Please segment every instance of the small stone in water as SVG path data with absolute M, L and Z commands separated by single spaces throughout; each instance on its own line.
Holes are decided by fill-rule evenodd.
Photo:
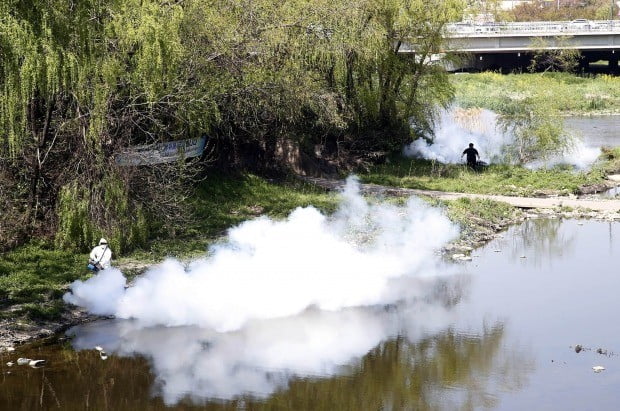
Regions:
M 94 346 L 95 350 L 102 352 L 103 350 L 104 349 L 100 346 L 95 346 L 95 348 Z
M 14 347 L 6 347 L 6 351 L 8 352 L 12 352 L 16 350 L 15 349 Z
M 606 369 L 604 368 L 606 367 L 600 366 L 595 366 L 591 368 L 595 371 L 594 372 L 598 373 Z
M 575 352 L 578 353 L 583 350 L 583 347 L 582 346 L 578 344 L 578 345 L 575 346 Z

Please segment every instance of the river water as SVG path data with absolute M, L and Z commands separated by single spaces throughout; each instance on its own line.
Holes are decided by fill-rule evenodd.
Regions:
M 402 285 L 417 290 L 402 302 L 388 306 L 359 308 L 328 312 L 311 309 L 293 318 L 260 321 L 235 332 L 219 333 L 194 327 L 143 327 L 131 321 L 110 320 L 75 327 L 56 339 L 18 348 L 14 353 L 0 353 L 0 410 L 63 409 L 67 410 L 250 409 L 338 410 L 571 409 L 617 409 L 620 398 L 620 329 L 615 317 L 619 304 L 620 276 L 613 257 L 620 254 L 620 227 L 617 223 L 534 220 L 509 229 L 503 237 L 474 252 L 472 262 L 446 265 L 444 277 L 413 280 Z M 566 127 L 581 135 L 587 147 L 620 146 L 617 133 L 620 117 L 566 118 Z M 19 357 L 46 359 L 45 367 L 7 366 Z M 100 346 L 107 352 L 105 357 L 94 347 Z M 606 368 L 594 373 L 594 366 Z
M 620 277 L 615 258 L 620 252 L 620 224 L 607 222 L 541 219 L 514 226 L 498 239 L 473 252 L 472 262 L 446 264 L 446 276 L 413 280 L 405 285 L 421 291 L 394 305 L 327 312 L 312 309 L 292 318 L 258 321 L 236 332 L 218 333 L 194 327 L 142 327 L 131 321 L 102 321 L 73 328 L 57 340 L 23 347 L 1 356 L 0 410 L 64 409 L 69 410 L 218 409 L 371 410 L 539 409 L 616 410 L 620 399 L 620 328 L 618 321 Z M 20 357 L 47 359 L 48 363 L 41 368 L 5 364 Z M 109 356 L 105 360 L 94 347 L 101 346 Z M 594 365 L 606 368 L 600 373 L 593 372 Z
M 620 127 L 620 116 L 587 116 L 581 117 L 576 116 L 572 117 L 567 117 L 564 122 L 565 127 L 584 142 L 584 146 L 593 148 L 610 147 L 612 148 L 620 146 L 620 137 L 619 133 Z M 620 193 L 620 187 L 614 187 L 601 194 L 605 197 L 617 197 Z
M 578 136 L 582 137 L 585 144 L 590 147 L 615 147 L 620 146 L 620 137 L 619 133 L 620 127 L 620 116 L 595 116 L 581 117 L 576 116 L 564 118 L 564 124 L 567 129 L 575 132 Z

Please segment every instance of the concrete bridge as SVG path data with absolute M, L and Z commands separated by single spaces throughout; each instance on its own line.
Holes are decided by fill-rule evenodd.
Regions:
M 507 69 L 524 68 L 529 65 L 533 51 L 544 49 L 552 50 L 563 49 L 575 49 L 580 51 L 582 58 L 580 62 L 582 68 L 586 70 L 591 62 L 604 61 L 608 63 L 606 67 L 610 72 L 618 72 L 618 58 L 620 54 L 620 20 L 591 21 L 579 19 L 569 22 L 552 22 L 486 23 L 482 24 L 468 23 L 454 23 L 446 26 L 444 52 L 462 52 L 468 54 L 468 59 L 463 64 L 463 68 L 484 69 Z M 416 52 L 409 48 L 402 51 Z

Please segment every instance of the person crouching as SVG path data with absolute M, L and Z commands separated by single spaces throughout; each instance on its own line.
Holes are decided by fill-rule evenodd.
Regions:
M 110 267 L 110 263 L 112 256 L 112 252 L 105 238 L 101 238 L 98 245 L 93 248 L 90 253 L 89 258 L 88 268 L 91 270 L 96 272 Z

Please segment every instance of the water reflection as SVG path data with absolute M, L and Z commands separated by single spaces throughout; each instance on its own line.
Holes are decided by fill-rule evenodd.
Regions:
M 306 379 L 293 381 L 287 391 L 277 393 L 259 408 L 269 409 L 285 403 L 284 409 L 335 409 L 339 410 L 416 409 L 439 409 L 454 410 L 494 406 L 498 400 L 495 390 L 516 389 L 530 371 L 533 364 L 524 352 L 505 357 L 500 354 L 504 343 L 504 328 L 500 323 L 485 328 L 478 334 L 465 334 L 449 329 L 441 333 L 412 342 L 404 338 L 397 338 L 386 342 L 373 349 L 354 369 L 349 377 L 340 377 L 318 381 Z M 504 382 L 495 386 L 490 380 L 497 377 Z M 317 394 L 314 398 L 308 398 L 307 392 Z
M 268 335 L 274 328 L 264 329 L 256 340 L 250 340 L 253 333 L 224 337 L 217 341 L 195 329 L 136 329 L 126 324 L 100 324 L 82 329 L 73 345 L 88 345 L 99 340 L 100 333 L 122 332 L 115 349 L 118 355 L 139 354 L 149 357 L 155 376 L 156 394 L 162 394 L 168 404 L 177 403 L 209 404 L 211 408 L 229 408 L 233 404 L 250 409 L 357 409 L 470 409 L 497 405 L 500 393 L 519 389 L 533 369 L 533 359 L 524 351 L 506 350 L 504 324 L 483 325 L 479 332 L 458 332 L 449 328 L 439 333 L 413 341 L 403 336 L 396 336 L 377 344 L 367 353 L 367 345 L 382 327 L 371 321 L 368 338 L 348 334 L 351 330 L 358 332 L 355 325 L 339 327 L 342 340 L 327 348 L 328 354 L 319 354 L 319 347 L 324 347 L 323 333 L 310 339 L 298 329 L 294 336 L 274 345 L 276 339 Z M 231 401 L 205 402 L 216 391 Z M 159 349 L 153 344 L 143 348 L 141 344 L 154 339 L 160 343 Z M 357 352 L 366 354 L 354 362 L 349 357 Z M 285 351 L 294 346 L 301 349 L 293 356 Z M 359 312 L 348 318 L 355 323 L 359 318 Z M 258 397 L 256 389 L 265 394 L 268 390 L 272 395 Z M 334 318 L 324 318 L 324 330 Z M 332 366 L 344 359 L 349 365 Z M 357 344 L 347 343 L 357 339 Z M 327 370 L 334 375 L 324 375 Z M 374 313 L 375 319 L 382 317 Z M 181 348 L 188 343 L 188 349 Z M 165 352 L 172 348 L 175 352 Z
M 529 266 L 538 267 L 544 264 L 548 265 L 557 258 L 575 252 L 576 231 L 569 232 L 561 229 L 563 223 L 561 219 L 542 219 L 528 220 L 520 225 L 513 228 L 513 233 L 505 238 L 497 242 L 497 249 L 508 252 L 512 260 L 515 261 L 522 259 L 521 263 Z
M 312 409 L 373 409 L 434 408 L 451 409 L 492 405 L 498 398 L 492 391 L 517 389 L 533 366 L 533 360 L 524 352 L 506 348 L 503 323 L 498 322 L 475 329 L 456 331 L 451 326 L 456 320 L 455 307 L 462 299 L 469 285 L 468 278 L 456 276 L 423 284 L 427 289 L 418 296 L 388 307 L 369 307 L 330 312 L 311 309 L 298 316 L 281 319 L 254 321 L 239 331 L 223 333 L 196 327 L 143 327 L 136 321 L 107 321 L 79 326 L 69 331 L 72 346 L 77 350 L 91 350 L 99 344 L 117 358 L 143 358 L 148 360 L 154 377 L 153 392 L 168 405 L 189 401 L 200 405 L 219 398 L 221 407 L 242 401 L 253 408 Z
M 157 390 L 167 404 L 173 404 L 187 396 L 195 400 L 210 398 L 230 399 L 248 392 L 254 397 L 264 398 L 285 387 L 292 375 L 323 377 L 341 373 L 342 367 L 362 357 L 384 340 L 400 335 L 412 338 L 442 329 L 454 319 L 451 309 L 461 298 L 468 283 L 466 279 L 457 276 L 431 281 L 404 279 L 400 287 L 418 291 L 409 295 L 408 299 L 387 307 L 371 307 L 350 309 L 332 312 L 315 309 L 306 310 L 302 315 L 280 319 L 258 320 L 235 332 L 217 332 L 212 329 L 193 327 L 146 327 L 135 321 L 107 321 L 79 326 L 69 331 L 73 347 L 78 350 L 91 349 L 96 346 L 103 346 L 105 350 L 118 356 L 141 356 L 149 359 L 156 378 Z
M 150 398 L 149 391 L 153 383 L 153 377 L 150 373 L 147 362 L 142 358 L 121 358 L 112 356 L 106 361 L 101 360 L 98 353 L 94 350 L 77 352 L 58 343 L 48 344 L 44 342 L 25 347 L 20 347 L 18 355 L 33 358 L 45 358 L 47 362 L 46 366 L 37 369 L 26 366 L 7 367 L 8 354 L 0 354 L 2 374 L 0 378 L 0 410 L 24 410 L 51 409 L 74 410 L 124 410 L 163 409 L 162 401 L 156 398 Z
M 393 321 L 376 312 L 366 312 L 362 310 L 348 310 L 344 312 L 332 313 L 310 311 L 299 317 L 277 320 L 256 322 L 236 332 L 220 333 L 195 327 L 155 327 L 143 328 L 136 322 L 124 321 L 95 324 L 72 330 L 76 337 L 72 343 L 75 349 L 91 349 L 107 338 L 106 350 L 118 356 L 141 356 L 149 359 L 156 381 L 156 390 L 167 404 L 174 404 L 186 396 L 197 402 L 206 398 L 231 399 L 247 392 L 255 397 L 264 398 L 286 385 L 292 375 L 328 376 L 339 372 L 340 366 L 364 355 L 394 330 Z
M 604 116 L 580 116 L 566 117 L 564 120 L 565 127 L 582 138 L 585 144 L 590 147 L 615 147 L 620 145 L 620 139 L 618 139 L 617 131 L 620 124 L 620 116 L 612 115 Z

